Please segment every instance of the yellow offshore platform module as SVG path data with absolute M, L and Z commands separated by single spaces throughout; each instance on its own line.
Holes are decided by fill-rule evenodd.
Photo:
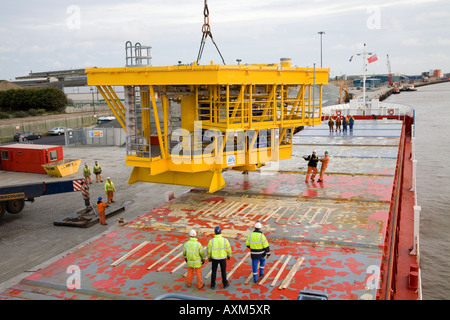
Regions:
M 296 127 L 321 124 L 322 85 L 327 84 L 329 69 L 292 67 L 289 59 L 282 59 L 280 64 L 250 65 L 199 65 L 195 62 L 190 65 L 156 67 L 142 64 L 143 59 L 137 55 L 133 59 L 140 62 L 121 68 L 96 68 L 86 69 L 88 85 L 96 86 L 127 134 L 127 151 L 126 164 L 134 168 L 129 180 L 130 184 L 139 181 L 190 186 L 206 188 L 214 192 L 226 186 L 221 171 L 227 169 L 252 171 L 266 164 L 290 158 L 292 151 L 292 136 Z M 181 127 L 173 129 L 172 110 L 175 106 L 181 111 Z M 124 86 L 124 104 L 119 98 L 113 87 Z M 143 49 L 137 44 L 138 53 Z M 317 89 L 312 91 L 313 84 Z

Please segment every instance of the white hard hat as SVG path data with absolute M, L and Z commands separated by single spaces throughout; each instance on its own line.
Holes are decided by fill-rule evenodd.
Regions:
M 193 229 L 189 232 L 189 236 L 194 237 L 197 235 L 196 231 Z
M 110 177 L 107 177 L 107 180 L 110 180 Z
M 313 149 L 312 153 L 316 153 L 315 149 L 314 151 Z
M 262 224 L 259 222 L 257 222 L 255 226 L 255 228 L 259 229 L 262 228 Z

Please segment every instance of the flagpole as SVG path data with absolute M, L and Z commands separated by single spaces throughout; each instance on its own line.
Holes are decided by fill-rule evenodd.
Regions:
M 363 61 L 363 106 L 365 109 L 366 105 L 366 73 L 365 75 L 366 67 L 366 44 L 364 43 Z
M 362 54 L 358 54 L 358 56 L 362 55 L 363 57 L 363 101 L 364 109 L 366 106 L 366 68 L 366 56 L 367 54 L 372 55 L 372 53 L 368 52 L 366 52 L 366 43 L 364 43 L 364 49 Z

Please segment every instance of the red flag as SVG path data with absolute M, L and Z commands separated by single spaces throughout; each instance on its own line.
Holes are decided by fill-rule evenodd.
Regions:
M 378 60 L 376 53 L 375 55 L 372 55 L 372 56 L 368 58 L 368 62 L 370 63 L 374 62 Z

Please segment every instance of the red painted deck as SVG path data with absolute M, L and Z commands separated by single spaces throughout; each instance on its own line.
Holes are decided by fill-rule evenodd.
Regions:
M 128 225 L 112 231 L 33 274 L 0 294 L 2 299 L 153 299 L 168 292 L 209 299 L 234 300 L 267 300 L 296 299 L 301 290 L 326 293 L 329 299 L 343 299 L 348 300 L 380 298 L 376 276 L 385 265 L 386 245 L 392 242 L 387 234 L 399 146 L 402 124 L 398 122 L 375 121 L 358 121 L 354 132 L 347 134 L 329 134 L 326 124 L 307 129 L 295 136 L 294 157 L 290 160 L 280 163 L 280 171 L 272 174 L 255 172 L 246 175 L 231 171 L 224 173 L 227 187 L 211 195 L 202 190 L 195 189 L 138 217 Z M 224 291 L 219 274 L 217 290 L 210 289 L 210 279 L 203 279 L 207 285 L 204 289 L 188 288 L 185 283 L 186 266 L 176 269 L 184 261 L 177 246 L 188 240 L 188 233 L 191 228 L 198 230 L 200 242 L 206 247 L 216 225 L 220 225 L 224 236 L 229 239 L 233 250 L 233 257 L 228 263 L 228 273 L 242 261 L 229 279 L 231 285 Z M 251 272 L 251 262 L 244 241 L 258 220 L 263 223 L 263 230 L 269 241 L 272 253 L 266 264 L 266 274 L 280 260 L 263 285 L 247 281 Z M 304 182 L 306 163 L 300 156 L 309 153 L 313 147 L 321 157 L 325 150 L 329 151 L 331 160 L 323 183 Z M 417 299 L 417 294 L 412 290 L 404 289 L 407 270 L 399 264 L 396 280 L 397 293 L 392 298 Z M 412 259 L 407 249 L 411 246 L 411 234 L 402 231 L 398 244 L 401 257 Z M 409 213 L 410 198 L 405 197 L 401 207 L 407 214 L 400 214 L 400 229 L 412 229 Z M 279 288 L 299 258 L 304 260 L 286 288 Z M 116 266 L 110 265 L 145 241 L 150 242 Z M 410 188 L 409 165 L 405 160 L 403 190 Z M 77 273 L 79 269 L 80 288 L 69 289 Z M 162 245 L 139 262 L 134 263 L 158 245 Z M 203 269 L 203 278 L 209 272 L 211 264 L 206 264 Z M 146 269 L 168 254 L 170 254 L 151 269 Z M 287 256 L 291 256 L 284 269 L 280 271 Z

